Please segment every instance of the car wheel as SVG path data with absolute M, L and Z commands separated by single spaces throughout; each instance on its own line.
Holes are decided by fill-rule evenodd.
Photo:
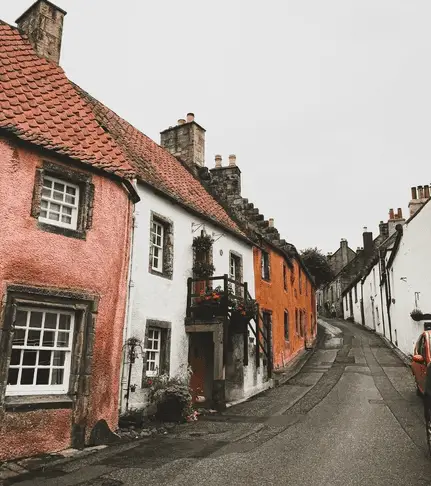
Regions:
M 428 450 L 429 455 L 431 456 L 431 401 L 430 397 L 425 397 L 424 404 L 424 413 L 425 417 L 426 431 Z

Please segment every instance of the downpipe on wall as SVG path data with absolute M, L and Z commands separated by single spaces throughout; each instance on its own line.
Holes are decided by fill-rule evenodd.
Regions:
M 127 395 L 129 395 L 130 387 L 130 376 L 126 383 L 125 374 L 127 359 L 127 353 L 126 349 L 127 340 L 130 335 L 131 323 L 132 290 L 134 285 L 133 282 L 133 265 L 134 245 L 134 241 L 136 218 L 136 206 L 133 204 L 132 223 L 130 233 L 130 246 L 129 259 L 128 282 L 127 297 L 125 323 L 123 333 L 123 349 L 122 356 L 121 375 L 119 395 L 120 394 L 119 400 L 120 412 L 123 408 L 123 404 L 126 397 L 123 393 L 125 384 L 127 383 Z M 135 180 L 133 185 L 136 185 Z

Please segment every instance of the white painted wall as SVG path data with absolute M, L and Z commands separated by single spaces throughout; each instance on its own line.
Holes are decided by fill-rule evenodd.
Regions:
M 365 279 L 362 285 L 364 314 L 365 326 L 383 335 L 382 314 L 380 295 L 380 271 L 379 264 L 376 264 L 372 269 Z
M 192 245 L 193 239 L 204 228 L 209 235 L 214 233 L 213 262 L 216 269 L 214 275 L 229 274 L 229 261 L 230 251 L 234 251 L 243 257 L 243 280 L 249 284 L 249 292 L 254 298 L 254 271 L 252 247 L 242 240 L 205 221 L 166 199 L 154 193 L 144 186 L 138 184 L 138 192 L 141 200 L 136 206 L 133 257 L 131 275 L 132 284 L 130 293 L 129 318 L 126 324 L 126 339 L 132 336 L 144 341 L 147 318 L 171 322 L 170 372 L 173 376 L 188 365 L 188 339 L 185 329 L 186 300 L 187 296 L 187 279 L 192 276 L 193 256 Z M 152 211 L 173 222 L 174 245 L 173 256 L 173 280 L 150 274 L 149 267 L 150 224 Z M 244 373 L 244 394 L 248 397 L 265 387 L 263 365 L 256 371 L 254 358 L 250 357 L 249 364 Z M 140 408 L 146 405 L 146 391 L 140 389 L 143 373 L 143 356 L 139 356 L 133 368 L 131 384 L 138 384 L 136 391 L 131 394 L 130 407 Z M 123 399 L 122 408 L 124 409 L 124 391 L 127 387 L 127 370 L 123 371 Z M 192 223 L 205 225 L 197 229 L 197 225 L 192 230 Z
M 347 294 L 343 296 L 343 315 L 344 319 L 349 319 L 352 317 L 351 308 L 351 304 L 353 311 L 353 320 L 357 323 L 361 323 L 360 298 L 361 300 L 361 283 L 359 282 L 356 287 L 357 291 L 357 300 L 355 297 L 355 287 L 352 288 Z M 353 298 L 350 301 L 350 292 Z
M 413 220 L 403 226 L 403 235 L 398 252 L 393 263 L 393 278 L 391 275 L 392 291 L 392 298 L 396 300 L 391 305 L 390 310 L 394 344 L 396 344 L 402 352 L 408 355 L 412 355 L 414 345 L 423 329 L 423 322 L 416 323 L 411 319 L 410 314 L 416 304 L 425 313 L 431 313 L 431 204 L 429 202 Z

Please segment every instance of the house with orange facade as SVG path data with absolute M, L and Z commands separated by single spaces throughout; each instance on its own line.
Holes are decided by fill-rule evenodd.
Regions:
M 263 323 L 263 329 L 270 329 L 272 366 L 274 370 L 282 370 L 288 365 L 290 361 L 304 350 L 313 346 L 315 341 L 317 328 L 316 324 L 315 291 L 313 280 L 295 249 L 285 250 L 267 241 L 262 241 L 260 247 L 254 247 L 255 287 L 255 294 L 260 306 Z M 274 224 L 271 219 L 270 225 Z

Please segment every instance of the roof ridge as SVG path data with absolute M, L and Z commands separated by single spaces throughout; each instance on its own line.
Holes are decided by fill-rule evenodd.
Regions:
M 190 210 L 198 213 L 213 223 L 242 237 L 247 238 L 238 224 L 229 213 L 211 193 L 193 171 L 180 159 L 176 157 L 159 144 L 107 106 L 75 83 L 73 83 L 79 95 L 83 97 L 92 110 L 100 127 L 112 137 L 135 168 L 140 181 L 152 187 L 166 196 L 183 205 Z M 165 183 L 172 176 L 177 179 L 189 179 L 183 188 L 180 180 Z M 176 172 L 169 176 L 168 172 Z

